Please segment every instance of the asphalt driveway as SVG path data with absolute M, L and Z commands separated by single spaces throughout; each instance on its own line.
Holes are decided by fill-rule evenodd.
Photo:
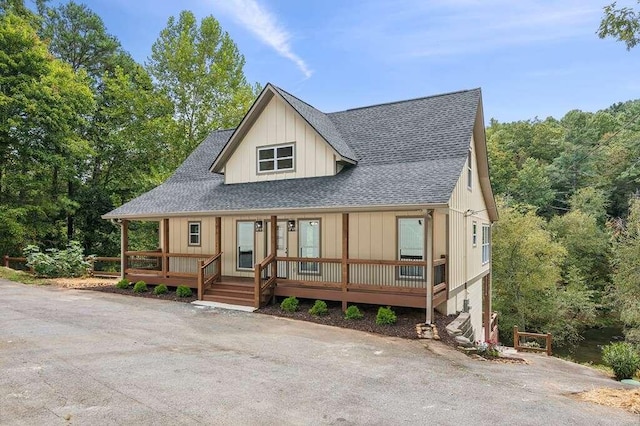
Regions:
M 474 361 L 437 343 L 425 348 L 422 342 L 390 338 L 261 315 L 197 307 L 193 305 L 87 291 L 29 286 L 0 280 L 0 425 L 27 424 L 130 424 L 260 424 L 271 425 L 294 424 L 512 424 L 639 425 L 640 417 L 622 411 L 575 400 L 569 393 L 616 384 L 595 371 L 559 360 L 533 356 L 529 366 Z

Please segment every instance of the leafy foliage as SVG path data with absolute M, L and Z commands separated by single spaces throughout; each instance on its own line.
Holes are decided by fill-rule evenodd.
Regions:
M 191 297 L 193 294 L 192 290 L 189 287 L 180 285 L 182 286 L 178 286 L 176 290 L 176 294 L 177 296 L 182 298 L 185 297 Z
M 380 307 L 377 313 L 376 320 L 376 324 L 381 325 L 391 325 L 397 323 L 397 317 L 394 311 L 389 307 Z
M 65 250 L 52 249 L 48 249 L 46 253 L 41 252 L 37 246 L 33 245 L 27 246 L 24 250 L 24 254 L 27 259 L 27 266 L 32 267 L 37 275 L 43 277 L 73 277 L 85 275 L 92 264 L 84 258 L 82 248 L 78 242 L 72 241 Z
M 616 8 L 616 2 L 614 2 L 604 7 L 604 16 L 600 24 L 597 35 L 601 38 L 612 37 L 625 43 L 628 51 L 640 42 L 640 11 L 635 11 L 630 7 L 626 7 Z
M 325 302 L 321 300 L 316 300 L 313 306 L 309 309 L 309 313 L 312 315 L 317 316 L 321 316 L 326 315 L 329 313 L 328 308 L 326 302 Z
M 166 285 L 164 284 L 160 284 L 156 286 L 153 291 L 156 295 L 166 294 L 168 291 L 168 289 Z
M 352 320 L 357 320 L 362 319 L 364 315 L 362 313 L 359 308 L 355 305 L 351 305 L 346 309 L 345 314 L 345 319 Z
M 282 301 L 280 306 L 283 311 L 290 312 L 294 312 L 298 310 L 299 302 L 297 298 L 292 296 L 286 298 Z
M 143 281 L 139 281 L 137 282 L 136 282 L 133 288 L 133 291 L 136 293 L 140 293 L 147 292 L 148 290 L 148 288 L 145 282 Z
M 621 319 L 625 327 L 625 338 L 632 343 L 640 344 L 640 255 L 640 197 L 632 201 L 626 226 L 619 230 L 615 243 L 615 270 L 613 274 L 613 283 L 612 292 L 615 306 L 619 309 Z
M 130 286 L 130 282 L 126 279 L 123 278 L 116 283 L 116 287 L 120 289 L 126 289 Z
M 602 348 L 602 359 L 605 364 L 613 369 L 616 379 L 620 380 L 632 378 L 640 368 L 640 355 L 635 347 L 629 343 L 625 342 L 616 342 Z

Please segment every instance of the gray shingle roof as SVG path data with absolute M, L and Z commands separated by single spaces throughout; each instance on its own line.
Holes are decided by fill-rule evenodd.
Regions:
M 331 208 L 373 206 L 446 204 L 463 170 L 480 99 L 480 89 L 465 91 L 326 114 L 322 113 L 284 91 L 280 92 L 298 111 L 302 110 L 311 124 L 322 128 L 328 134 L 334 134 L 358 160 L 358 164 L 348 166 L 334 176 L 224 185 L 224 176 L 209 172 L 210 161 L 217 156 L 232 135 L 232 130 L 212 132 L 165 183 L 103 216 L 107 218 L 168 215 L 193 212 Z

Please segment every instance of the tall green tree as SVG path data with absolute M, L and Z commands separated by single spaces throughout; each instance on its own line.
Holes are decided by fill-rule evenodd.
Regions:
M 73 165 L 86 159 L 90 152 L 90 146 L 73 130 L 83 125 L 86 115 L 92 111 L 94 104 L 85 73 L 76 73 L 66 64 L 51 57 L 44 42 L 39 38 L 30 21 L 9 12 L 0 16 L 0 216 L 7 221 L 0 229 L 2 243 L 6 252 L 15 253 L 27 242 L 42 242 L 51 245 L 60 238 L 60 220 L 73 206 L 74 202 L 61 194 L 60 184 L 75 173 Z
M 198 23 L 193 13 L 189 11 L 182 11 L 178 18 L 170 17 L 166 27 L 161 32 L 158 39 L 153 45 L 147 68 L 162 91 L 168 94 L 174 105 L 174 113 L 183 138 L 172 148 L 176 166 L 213 130 L 235 127 L 244 115 L 254 99 L 258 90 L 247 83 L 243 70 L 245 59 L 227 32 L 223 31 L 218 21 L 212 16 L 205 17 Z
M 631 203 L 628 218 L 616 241 L 615 250 L 615 268 L 613 276 L 613 294 L 620 313 L 620 317 L 625 327 L 625 339 L 640 345 L 640 222 L 640 198 L 634 198 Z

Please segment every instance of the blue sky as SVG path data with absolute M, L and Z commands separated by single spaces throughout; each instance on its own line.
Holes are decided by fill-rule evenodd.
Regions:
M 640 98 L 640 48 L 628 52 L 622 43 L 599 39 L 596 34 L 604 6 L 611 1 L 571 0 L 551 1 L 475 0 L 197 0 L 85 0 L 85 4 L 102 17 L 108 29 L 139 62 L 147 61 L 153 43 L 171 15 L 177 16 L 184 8 L 193 11 L 199 17 L 214 15 L 237 44 L 246 59 L 245 74 L 250 82 L 272 82 L 326 112 L 477 87 L 482 87 L 486 123 L 491 118 L 506 121 L 554 116 L 559 118 L 571 109 L 594 111 L 620 101 Z M 618 1 L 618 5 L 636 5 L 636 1 Z

